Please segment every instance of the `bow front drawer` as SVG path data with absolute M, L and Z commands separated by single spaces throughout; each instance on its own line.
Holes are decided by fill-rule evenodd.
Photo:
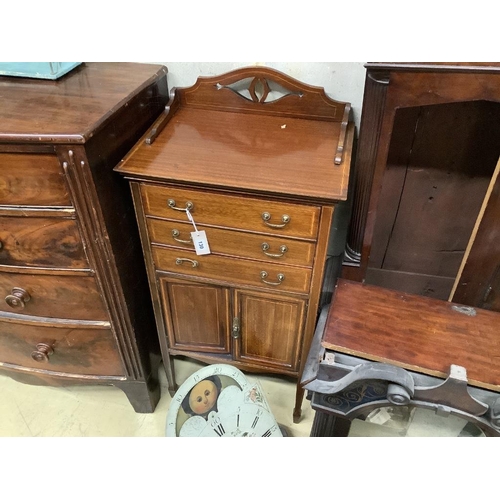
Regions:
M 95 328 L 83 328 L 74 325 L 70 327 L 39 326 L 7 321 L 3 320 L 0 324 L 1 331 L 0 338 L 0 364 L 4 363 L 49 371 L 84 375 L 117 376 L 123 375 L 123 369 L 111 330 Z
M 97 287 L 95 278 L 90 276 L 33 275 L 21 273 L 0 272 L 0 312 L 6 312 L 48 318 L 57 318 L 81 320 L 103 321 L 110 320 Z
M 84 269 L 89 267 L 79 231 L 75 220 L 58 217 L 20 217 L 0 216 L 0 265 L 55 268 Z
M 62 168 L 55 156 L 50 155 L 10 153 L 1 153 L 0 158 L 0 205 L 49 206 L 72 206 Z

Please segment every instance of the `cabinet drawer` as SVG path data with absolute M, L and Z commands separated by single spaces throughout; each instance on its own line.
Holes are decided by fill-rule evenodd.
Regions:
M 185 250 L 152 246 L 152 253 L 157 269 L 178 274 L 203 277 L 219 280 L 221 279 L 225 282 L 245 284 L 278 291 L 287 291 L 301 293 L 308 293 L 311 277 L 311 270 L 307 268 L 290 267 L 272 263 L 258 262 L 228 257 L 224 257 L 211 254 L 209 255 L 197 256 L 195 252 Z M 281 282 L 278 278 L 279 274 L 285 276 Z M 268 273 L 265 277 L 261 277 L 262 272 Z M 196 263 L 195 268 L 192 263 Z
M 53 318 L 107 321 L 108 315 L 100 297 L 95 278 L 90 276 L 83 277 L 48 275 L 32 275 L 21 273 L 10 273 L 0 272 L 0 311 Z M 23 298 L 28 299 L 25 303 Z
M 77 225 L 75 220 L 56 217 L 20 217 L 0 216 L 0 265 L 79 269 L 85 269 L 89 267 Z
M 35 326 L 12 322 L 4 321 L 0 323 L 0 362 L 12 364 L 30 368 L 34 368 L 58 372 L 86 375 L 119 376 L 123 375 L 123 370 L 112 333 L 109 329 L 90 329 L 74 327 L 56 328 L 52 326 Z M 49 355 L 48 361 L 36 361 L 31 355 L 36 352 L 38 343 L 44 343 L 52 347 L 53 353 Z
M 315 244 L 309 242 L 268 235 L 261 235 L 252 233 L 208 227 L 198 225 L 198 229 L 205 229 L 211 252 L 215 254 L 222 254 L 271 262 L 311 267 L 313 263 Z M 192 224 L 183 222 L 154 219 L 148 219 L 148 228 L 151 242 L 188 249 L 194 249 L 193 244 L 190 240 L 190 232 L 194 231 Z
M 72 206 L 66 184 L 63 171 L 56 157 L 51 155 L 7 153 L 0 153 L 0 205 L 54 206 Z
M 225 227 L 278 235 L 316 239 L 320 212 L 320 207 L 263 200 L 256 198 L 248 198 L 231 195 L 216 194 L 192 190 L 142 184 L 141 187 L 144 206 L 147 215 L 151 215 L 183 221 L 187 220 L 185 210 L 176 210 L 176 208 L 185 208 L 188 201 L 194 205 L 191 211 L 196 223 Z M 169 200 L 175 201 L 175 207 L 169 207 Z M 269 214 L 269 221 L 263 220 L 263 214 Z M 283 216 L 288 216 L 289 222 L 283 223 Z M 269 224 L 277 225 L 283 227 L 273 227 Z

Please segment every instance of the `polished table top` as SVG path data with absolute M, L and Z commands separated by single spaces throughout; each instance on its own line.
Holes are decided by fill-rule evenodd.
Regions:
M 325 348 L 374 361 L 384 362 L 414 371 L 443 378 L 447 378 L 451 364 L 464 367 L 467 371 L 468 384 L 500 392 L 500 313 L 479 309 L 473 309 L 448 302 L 339 279 L 337 285 L 327 319 L 322 344 Z

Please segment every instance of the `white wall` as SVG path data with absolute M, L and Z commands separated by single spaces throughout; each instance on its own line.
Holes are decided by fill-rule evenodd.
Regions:
M 198 76 L 215 76 L 242 67 L 256 65 L 267 66 L 278 70 L 302 82 L 324 88 L 326 93 L 332 98 L 341 101 L 351 102 L 354 120 L 359 130 L 359 126 L 365 78 L 364 62 L 221 62 L 160 62 L 168 68 L 169 72 L 168 76 L 169 88 L 176 87 L 188 87 L 194 84 Z

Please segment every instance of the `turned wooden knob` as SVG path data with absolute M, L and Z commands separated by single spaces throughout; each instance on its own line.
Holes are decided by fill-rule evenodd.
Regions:
M 12 289 L 11 294 L 6 296 L 5 299 L 6 302 L 10 307 L 18 309 L 24 309 L 25 305 L 31 298 L 29 293 L 24 289 L 16 287 Z
M 50 345 L 43 343 L 38 343 L 36 346 L 36 350 L 32 352 L 31 356 L 33 360 L 37 361 L 38 362 L 48 362 L 49 360 L 49 356 L 54 352 L 52 347 Z

